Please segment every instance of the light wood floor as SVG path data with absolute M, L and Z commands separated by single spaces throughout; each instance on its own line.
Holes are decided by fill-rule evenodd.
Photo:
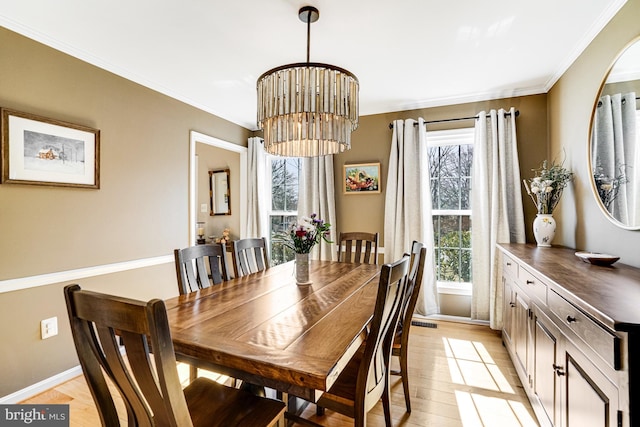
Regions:
M 498 332 L 483 326 L 442 321 L 437 321 L 438 328 L 430 328 L 413 326 L 411 330 L 409 362 L 412 414 L 406 413 L 400 377 L 392 377 L 392 416 L 394 426 L 447 427 L 494 427 L 539 426 Z M 36 404 L 45 403 L 70 405 L 70 426 L 75 427 L 92 427 L 100 425 L 99 418 L 83 377 L 80 376 L 23 402 Z M 302 416 L 328 427 L 352 426 L 353 422 L 348 418 L 327 410 L 323 417 L 315 416 L 315 406 L 311 404 Z M 382 406 L 380 402 L 368 415 L 367 426 L 384 426 Z M 182 364 L 179 368 L 182 377 L 187 382 L 188 368 Z M 126 414 L 121 423 L 126 426 Z

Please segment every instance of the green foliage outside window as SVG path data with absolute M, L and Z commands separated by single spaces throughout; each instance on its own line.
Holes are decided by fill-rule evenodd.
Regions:
M 444 282 L 471 282 L 472 275 L 471 272 L 471 251 L 470 247 L 471 239 L 471 231 L 463 231 L 461 232 L 450 232 L 443 235 L 439 236 L 439 246 L 437 250 L 437 280 Z
M 271 265 L 275 266 L 292 260 L 295 258 L 295 252 L 280 242 L 274 237 L 279 234 L 285 232 L 291 228 L 291 226 L 297 222 L 297 216 L 271 216 Z
M 471 259 L 471 231 L 470 208 L 471 182 L 471 169 L 473 154 L 473 146 L 465 144 L 459 145 L 446 145 L 429 147 L 429 160 L 433 209 L 433 220 L 436 257 L 436 268 L 437 282 L 472 282 Z
M 286 214 L 288 212 L 297 212 L 299 177 L 301 169 L 301 159 L 295 158 L 274 158 L 271 162 L 271 210 L 280 213 L 285 213 L 285 215 L 270 215 L 271 265 L 278 265 L 295 259 L 295 252 L 275 240 L 274 235 L 288 231 L 297 221 L 297 215 L 292 215 Z

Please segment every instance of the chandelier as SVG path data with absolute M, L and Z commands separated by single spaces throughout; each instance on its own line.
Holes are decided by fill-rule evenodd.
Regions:
M 350 72 L 342 68 L 326 64 L 309 62 L 310 40 L 310 25 L 319 19 L 319 11 L 313 6 L 304 6 L 299 11 L 299 19 L 307 24 L 307 61 L 276 67 L 262 74 L 257 81 L 257 100 L 258 104 L 257 121 L 258 127 L 263 130 L 264 147 L 267 152 L 276 155 L 290 157 L 309 157 L 322 156 L 342 152 L 351 148 L 351 132 L 358 127 L 358 101 L 359 83 L 357 78 Z

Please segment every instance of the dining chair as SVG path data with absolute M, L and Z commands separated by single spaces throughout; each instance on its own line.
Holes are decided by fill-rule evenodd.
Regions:
M 401 376 L 407 413 L 411 412 L 409 385 L 408 364 L 408 349 L 409 333 L 412 323 L 412 319 L 419 296 L 422 280 L 427 250 L 421 242 L 413 241 L 410 257 L 410 266 L 408 283 L 397 327 L 392 346 L 392 356 L 397 356 L 399 359 L 400 370 L 390 370 L 391 375 L 397 375 Z
M 357 232 L 342 232 L 339 234 L 338 251 L 338 261 L 342 262 L 357 263 L 378 264 L 378 243 L 379 233 Z
M 232 258 L 235 277 L 240 277 L 249 274 L 265 270 L 269 268 L 269 261 L 267 251 L 266 239 L 264 238 L 248 238 L 237 240 L 231 242 L 232 248 Z
M 192 246 L 182 249 L 175 249 L 174 254 L 178 285 L 180 295 L 185 295 L 210 286 L 230 280 L 229 271 L 226 255 L 226 245 L 218 243 Z M 196 380 L 198 374 L 198 369 L 195 365 L 190 365 L 190 381 Z M 236 384 L 235 379 L 232 383 Z
M 187 294 L 210 286 L 213 284 L 219 284 L 224 281 L 230 280 L 229 269 L 226 256 L 226 247 L 222 244 L 208 244 L 192 246 L 182 249 L 175 249 L 174 252 L 176 271 L 179 291 L 181 295 Z
M 322 413 L 325 407 L 352 418 L 356 427 L 365 427 L 367 414 L 382 398 L 386 426 L 391 427 L 389 380 L 389 367 L 391 347 L 406 290 L 410 259 L 407 255 L 392 264 L 386 264 L 382 266 L 373 316 L 369 326 L 369 332 L 365 342 L 348 363 L 329 390 L 322 395 L 317 402 L 317 407 L 323 409 L 317 412 Z
M 158 299 L 153 299 L 147 302 L 83 290 L 76 284 L 65 286 L 64 292 L 73 338 L 82 370 L 96 405 L 103 426 L 120 426 L 120 421 L 111 392 L 107 384 L 107 378 L 112 382 L 126 406 L 128 426 L 169 426 L 173 427 L 194 426 L 272 426 L 284 419 L 285 405 L 281 402 L 252 395 L 241 390 L 230 388 L 202 376 L 182 390 L 177 369 L 175 355 L 164 302 Z M 121 352 L 119 336 L 127 358 Z

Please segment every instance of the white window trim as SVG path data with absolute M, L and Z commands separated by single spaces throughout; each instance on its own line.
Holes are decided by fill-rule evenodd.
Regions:
M 427 131 L 427 135 L 426 139 L 428 147 L 466 144 L 472 145 L 474 144 L 475 128 L 471 127 L 472 128 L 464 128 L 448 130 L 431 131 Z
M 272 210 L 273 203 L 272 198 L 273 193 L 272 184 L 272 160 L 278 160 L 282 158 L 274 155 L 268 154 L 265 157 L 265 167 L 268 175 L 267 180 L 268 203 L 267 216 L 269 218 L 272 216 L 298 216 L 297 210 L 291 211 Z M 269 227 L 270 229 L 270 222 Z
M 267 181 L 265 190 L 267 191 L 267 207 L 266 211 L 268 232 L 267 243 L 269 247 L 269 256 L 272 257 L 271 248 L 271 217 L 276 216 L 293 216 L 298 217 L 298 213 L 297 209 L 294 211 L 272 210 L 273 204 L 272 198 L 273 194 L 272 181 L 273 183 L 272 172 L 272 160 L 281 160 L 281 157 L 269 154 L 265 154 L 265 169 L 267 172 Z
M 463 145 L 474 145 L 475 135 L 475 128 L 472 127 L 468 128 L 462 128 L 449 130 L 431 131 L 427 131 L 427 135 L 426 139 L 428 147 Z M 436 285 L 439 293 L 445 294 L 468 295 L 472 294 L 472 282 L 449 282 L 437 281 Z M 441 216 L 452 215 L 471 216 L 472 210 L 442 210 L 432 209 L 432 216 L 436 215 Z

